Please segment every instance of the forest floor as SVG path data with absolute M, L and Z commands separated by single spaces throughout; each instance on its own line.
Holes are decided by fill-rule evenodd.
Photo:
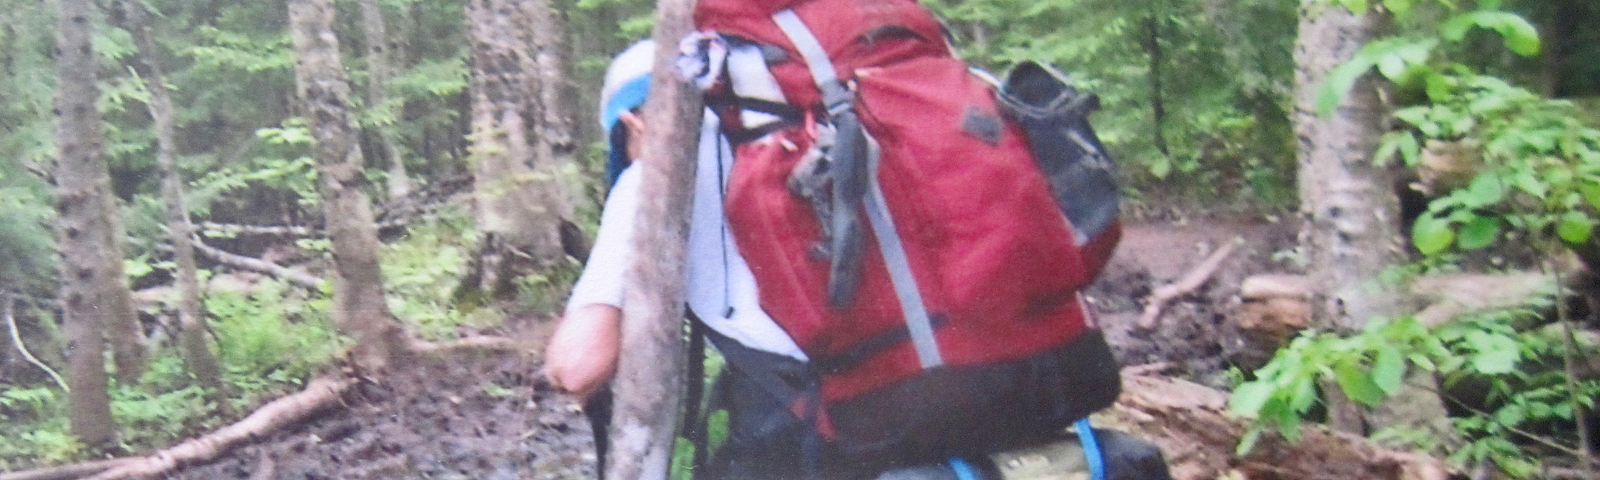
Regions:
M 595 458 L 589 425 L 575 406 L 537 379 L 539 361 L 535 356 L 472 354 L 427 361 L 388 376 L 381 384 L 364 385 L 346 399 L 349 407 L 292 429 L 276 432 L 215 462 L 189 468 L 169 478 L 179 479 L 499 479 L 593 479 Z M 1127 225 L 1119 251 L 1099 282 L 1086 294 L 1123 365 L 1170 363 L 1169 375 L 1220 388 L 1238 353 L 1237 329 L 1228 322 L 1241 280 L 1254 273 L 1287 271 L 1274 257 L 1294 245 L 1294 225 L 1256 221 L 1209 220 L 1205 221 L 1136 223 Z M 1168 306 L 1159 327 L 1149 332 L 1134 328 L 1152 289 L 1179 279 L 1216 248 L 1237 238 L 1245 241 L 1203 287 Z M 548 322 L 531 321 L 516 334 L 540 337 Z

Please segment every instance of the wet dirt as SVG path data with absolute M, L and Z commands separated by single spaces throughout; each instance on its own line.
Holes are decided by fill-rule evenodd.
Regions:
M 424 361 L 389 376 L 380 384 L 364 385 L 348 398 L 349 408 L 293 429 L 274 433 L 256 444 L 237 449 L 220 461 L 188 469 L 170 479 L 327 480 L 430 479 L 469 480 L 576 479 L 594 478 L 594 448 L 589 424 L 573 404 L 537 378 L 537 360 L 529 356 L 497 354 L 471 354 Z
M 1085 294 L 1120 362 L 1125 366 L 1165 363 L 1172 365 L 1167 373 L 1213 387 L 1225 386 L 1230 365 L 1250 370 L 1266 362 L 1263 354 L 1251 345 L 1229 319 L 1238 302 L 1238 289 L 1244 279 L 1258 273 L 1300 273 L 1300 269 L 1287 259 L 1295 246 L 1296 226 L 1283 221 L 1220 220 L 1203 222 L 1129 224 L 1124 229 L 1124 237 L 1108 267 Z M 1177 281 L 1218 248 L 1233 240 L 1242 242 L 1201 287 L 1167 305 L 1155 329 L 1147 331 L 1136 328 L 1153 289 Z
M 389 375 L 383 383 L 365 386 L 348 400 L 348 408 L 289 430 L 276 432 L 213 463 L 189 468 L 169 478 L 196 480 L 223 479 L 259 480 L 388 479 L 593 479 L 595 458 L 589 425 L 576 407 L 537 378 L 538 360 L 533 356 L 474 354 L 426 361 Z M 1189 223 L 1167 222 L 1129 225 L 1113 262 L 1086 295 L 1121 362 L 1127 366 L 1164 362 L 1172 365 L 1169 373 L 1208 385 L 1220 385 L 1239 356 L 1236 335 L 1226 319 L 1242 279 L 1257 272 L 1293 272 L 1293 267 L 1273 258 L 1294 245 L 1294 226 L 1283 223 L 1252 221 L 1212 221 Z M 1184 275 L 1213 249 L 1237 237 L 1245 241 L 1202 289 L 1168 305 L 1159 327 L 1149 332 L 1133 328 L 1151 291 Z

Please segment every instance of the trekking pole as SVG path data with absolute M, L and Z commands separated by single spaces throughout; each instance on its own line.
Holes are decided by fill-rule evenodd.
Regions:
M 615 381 L 614 419 L 609 431 L 611 451 L 606 472 L 608 480 L 662 480 L 667 479 L 684 383 L 684 350 L 682 328 L 685 293 L 684 281 L 688 217 L 703 104 L 700 93 L 674 72 L 678 41 L 690 32 L 694 0 L 659 0 L 654 33 L 657 49 L 649 95 L 642 114 L 647 124 L 642 157 L 634 168 L 642 168 L 641 198 L 654 200 L 639 203 L 632 247 L 636 255 L 625 285 L 622 352 Z

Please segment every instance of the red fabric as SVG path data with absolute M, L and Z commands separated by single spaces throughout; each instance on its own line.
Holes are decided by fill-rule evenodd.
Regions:
M 912 0 L 703 0 L 697 4 L 694 14 L 696 28 L 737 36 L 752 41 L 783 47 L 789 61 L 771 66 L 773 73 L 791 105 L 809 106 L 821 102 L 820 94 L 802 57 L 771 17 L 775 12 L 792 8 L 812 31 L 835 64 L 835 68 L 843 80 L 849 80 L 856 69 L 889 64 L 903 59 L 932 55 L 949 56 L 950 50 L 939 22 L 925 9 Z M 871 34 L 892 26 L 901 27 L 915 34 L 920 40 L 897 38 L 874 38 Z
M 1085 331 L 1085 318 L 1076 294 L 1103 265 L 1117 239 L 1114 231 L 1083 248 L 1073 245 L 1071 226 L 1054 202 L 1045 179 L 1034 164 L 1019 126 L 1001 120 L 990 86 L 972 75 L 963 62 L 950 56 L 937 23 L 924 9 L 909 0 L 801 0 L 797 1 L 703 0 L 696 11 L 697 26 L 785 47 L 793 60 L 771 67 L 792 104 L 815 108 L 820 96 L 802 60 L 769 17 L 777 9 L 793 7 L 834 58 L 840 74 L 856 81 L 858 114 L 869 133 L 883 145 L 879 180 L 928 312 L 946 321 L 935 333 L 945 365 L 978 365 L 1027 357 L 1064 344 Z M 787 189 L 788 176 L 812 142 L 804 127 L 793 127 L 737 147 L 726 207 L 731 230 L 758 283 L 762 306 L 813 359 L 835 358 L 875 335 L 905 327 L 905 321 L 879 249 L 869 230 L 861 261 L 863 276 L 855 303 L 842 310 L 827 306 L 828 260 L 810 256 L 821 230 L 810 204 Z M 922 369 L 910 342 L 901 342 L 847 371 L 824 375 L 821 392 L 826 402 L 843 400 L 919 374 Z M 866 32 L 879 31 L 886 25 L 901 25 L 932 42 L 898 37 L 873 43 L 858 41 Z M 973 116 L 992 119 L 1000 130 L 996 138 L 963 129 Z

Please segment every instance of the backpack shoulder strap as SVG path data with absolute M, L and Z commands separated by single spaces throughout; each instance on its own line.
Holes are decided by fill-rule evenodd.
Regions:
M 794 45 L 803 58 L 822 94 L 824 102 L 830 113 L 835 113 L 850 106 L 853 96 L 840 79 L 836 70 L 825 49 L 802 19 L 791 9 L 785 9 L 774 14 L 772 18 Z

